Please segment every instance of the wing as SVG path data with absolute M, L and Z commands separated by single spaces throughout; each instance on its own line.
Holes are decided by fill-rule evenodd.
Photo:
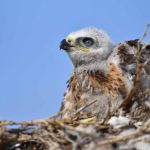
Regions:
M 127 109 L 132 108 L 136 105 L 138 109 L 138 113 L 140 111 L 139 109 L 141 106 L 143 111 L 143 109 L 145 110 L 150 109 L 150 45 L 142 44 L 140 44 L 138 39 L 134 40 L 128 41 L 126 41 L 115 46 L 114 51 L 114 52 L 119 58 L 119 64 L 118 64 L 122 71 L 125 77 L 126 76 L 128 80 L 128 82 L 132 83 L 131 89 L 129 94 L 127 98 L 124 101 L 121 106 L 127 110 Z M 135 109 L 133 109 L 134 113 L 136 112 Z
M 139 48 L 141 52 L 140 51 L 140 56 L 138 62 L 139 60 L 139 64 L 146 64 L 144 65 L 144 69 L 148 75 L 149 73 L 150 75 L 150 62 L 148 62 L 150 58 L 150 45 L 139 44 L 138 41 L 138 39 L 135 40 L 127 41 L 123 43 L 118 44 L 115 48 L 115 50 L 120 59 L 120 64 L 119 64 L 121 68 L 124 72 L 127 72 L 131 74 L 131 75 L 135 75 L 136 73 L 136 64 L 137 52 Z

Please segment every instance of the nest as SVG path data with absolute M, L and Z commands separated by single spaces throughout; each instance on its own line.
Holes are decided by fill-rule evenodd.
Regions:
M 20 122 L 22 123 L 4 121 L 0 123 L 0 149 L 3 150 L 88 150 L 112 150 L 117 149 L 126 150 L 135 148 L 140 149 L 141 145 L 146 146 L 144 147 L 150 146 L 150 118 L 146 121 L 136 121 L 131 119 L 127 119 L 127 117 L 111 117 L 108 122 L 102 121 L 94 121 L 90 118 L 82 120 L 55 120 L 54 118 L 50 118 L 46 120 L 40 120 L 29 122 Z

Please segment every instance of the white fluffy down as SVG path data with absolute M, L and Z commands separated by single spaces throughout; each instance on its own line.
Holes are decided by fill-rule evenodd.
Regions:
M 130 121 L 127 117 L 121 116 L 118 117 L 114 116 L 113 117 L 112 116 L 108 122 L 109 124 L 115 128 L 120 128 L 126 126 L 128 126 Z

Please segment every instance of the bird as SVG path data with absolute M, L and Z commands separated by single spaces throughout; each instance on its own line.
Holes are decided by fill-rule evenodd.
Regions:
M 73 70 L 70 78 L 67 82 L 67 89 L 65 93 L 59 113 L 62 118 L 66 119 L 71 118 L 78 114 L 82 118 L 87 118 L 102 119 L 106 117 L 109 113 L 113 113 L 119 109 L 126 99 L 126 101 L 134 86 L 134 78 L 136 74 L 136 57 L 138 45 L 138 39 L 126 41 L 115 45 L 112 41 L 108 34 L 102 30 L 94 27 L 88 27 L 72 32 L 60 42 L 60 49 L 63 49 L 68 55 L 73 65 Z M 142 45 L 144 51 L 140 59 L 141 64 L 147 63 L 146 62 L 150 56 L 150 45 Z M 141 84 L 140 87 L 146 89 L 150 88 L 150 84 L 148 81 L 150 70 L 148 66 L 146 70 L 147 75 L 142 76 Z M 137 90 L 136 92 L 138 93 L 142 92 Z M 143 80 L 146 81 L 143 84 Z

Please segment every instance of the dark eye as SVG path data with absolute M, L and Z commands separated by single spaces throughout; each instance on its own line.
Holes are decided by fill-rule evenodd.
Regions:
M 82 40 L 84 45 L 87 47 L 89 47 L 93 45 L 94 43 L 93 39 L 89 38 L 83 38 L 83 40 Z

